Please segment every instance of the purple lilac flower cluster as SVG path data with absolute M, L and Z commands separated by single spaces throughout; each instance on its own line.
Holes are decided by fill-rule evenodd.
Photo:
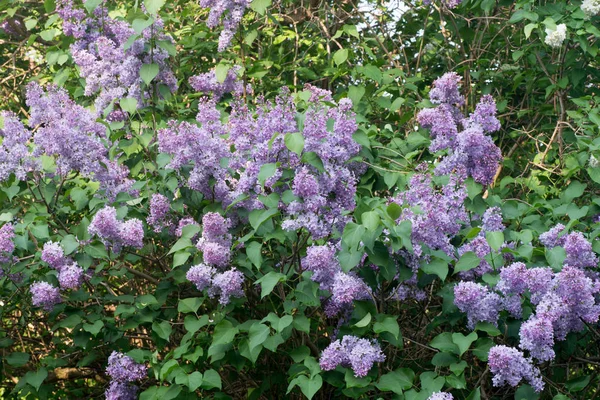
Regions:
M 105 394 L 107 400 L 133 400 L 137 398 L 138 387 L 131 382 L 144 379 L 147 374 L 147 367 L 141 364 L 136 363 L 131 357 L 119 352 L 113 351 L 108 359 L 108 365 L 105 372 L 111 377 L 111 383 Z
M 14 226 L 10 223 L 5 223 L 0 229 L 0 264 L 9 262 L 14 251 L 15 247 L 13 240 L 14 236 Z
M 82 268 L 78 266 L 76 262 L 69 257 L 66 257 L 62 248 L 59 243 L 49 242 L 44 244 L 41 256 L 42 261 L 43 261 L 50 265 L 53 269 L 57 270 L 59 274 L 58 278 L 61 289 L 76 289 L 80 287 L 83 282 L 84 276 L 84 272 Z
M 502 305 L 502 301 L 499 295 L 491 291 L 485 286 L 478 283 L 461 281 L 454 289 L 455 298 L 454 303 L 461 311 L 467 314 L 469 328 L 474 328 L 477 322 L 489 322 L 495 324 L 497 323 L 498 315 Z
M 125 97 L 133 97 L 143 104 L 145 99 L 152 96 L 151 89 L 143 93 L 140 72 L 143 65 L 154 64 L 159 65 L 159 71 L 155 81 L 166 86 L 172 92 L 177 91 L 177 80 L 168 65 L 168 52 L 159 46 L 150 43 L 172 42 L 172 38 L 162 33 L 163 21 L 156 15 L 151 25 L 138 32 L 127 22 L 110 17 L 104 4 L 97 7 L 88 19 L 82 9 L 74 7 L 72 0 L 59 0 L 57 4 L 57 12 L 63 20 L 63 27 L 65 34 L 72 36 L 77 40 L 71 46 L 72 57 L 79 68 L 80 76 L 86 80 L 85 95 L 90 96 L 99 93 L 95 103 L 97 115 L 103 113 L 107 107 Z M 117 108 L 107 118 L 111 120 L 120 120 L 126 118 L 126 114 Z M 132 43 L 131 38 L 135 38 Z
M 114 198 L 118 193 L 130 191 L 133 181 L 128 178 L 129 172 L 127 168 L 108 158 L 106 127 L 95 121 L 95 117 L 86 109 L 72 101 L 65 90 L 50 85 L 45 92 L 37 83 L 33 82 L 27 86 L 26 102 L 30 109 L 29 127 L 36 129 L 33 138 L 33 152 L 25 154 L 26 143 L 31 134 L 24 131 L 24 127 L 11 117 L 3 132 L 4 138 L 10 138 L 7 144 L 14 143 L 13 149 L 5 160 L 10 161 L 10 166 L 6 169 L 9 173 L 13 172 L 18 179 L 24 179 L 27 171 L 35 170 L 40 156 L 45 155 L 55 158 L 57 173 L 63 177 L 74 171 L 99 182 L 107 197 Z
M 177 227 L 175 231 L 175 235 L 180 238 L 183 234 L 183 228 L 190 225 L 197 225 L 197 222 L 191 217 L 184 217 L 184 218 L 179 219 Z
M 381 350 L 380 345 L 374 340 L 363 339 L 354 336 L 346 335 L 340 341 L 339 339 L 331 343 L 322 353 L 320 359 L 320 365 L 322 370 L 327 371 L 333 370 L 338 366 L 347 367 L 351 367 L 356 377 L 365 377 L 375 362 L 385 362 L 385 356 Z
M 51 311 L 55 305 L 60 303 L 62 300 L 59 288 L 52 285 L 46 282 L 35 282 L 30 286 L 30 290 L 32 295 L 32 301 L 33 305 L 37 307 L 41 307 L 47 311 Z
M 469 221 L 464 205 L 464 201 L 467 196 L 465 186 L 452 175 L 446 186 L 438 188 L 433 184 L 431 176 L 423 171 L 426 166 L 420 166 L 418 172 L 410 179 L 409 189 L 392 200 L 401 206 L 405 206 L 397 222 L 408 220 L 412 223 L 412 231 L 411 238 L 415 256 L 420 258 L 423 254 L 422 244 L 426 245 L 432 250 L 441 250 L 454 258 L 454 247 L 450 242 L 451 238 L 458 234 L 462 222 Z
M 32 156 L 27 144 L 32 139 L 32 134 L 23 124 L 13 112 L 2 112 L 0 115 L 4 120 L 4 128 L 0 130 L 0 135 L 3 139 L 0 145 L 0 182 L 4 182 L 13 174 L 19 180 L 25 180 L 28 172 L 36 170 L 40 167 Z
M 452 394 L 451 393 L 439 392 L 435 392 L 437 393 L 433 393 L 427 400 L 454 400 L 454 398 Z
M 144 233 L 142 220 L 136 219 L 132 219 L 125 221 L 121 221 L 117 219 L 117 213 L 115 207 L 107 206 L 97 212 L 88 227 L 89 234 L 93 236 L 97 235 L 106 246 L 111 246 L 113 251 L 118 252 L 124 246 L 128 246 L 140 249 L 143 245 Z
M 493 375 L 493 382 L 494 386 L 501 386 L 505 384 L 515 387 L 524 379 L 538 392 L 542 390 L 544 386 L 539 369 L 533 365 L 531 359 L 525 358 L 522 352 L 514 348 L 498 345 L 491 348 L 488 355 L 488 365 Z
M 150 214 L 146 220 L 149 225 L 153 228 L 154 232 L 159 232 L 165 228 L 171 227 L 173 223 L 170 219 L 168 214 L 170 210 L 170 202 L 168 198 L 161 194 L 156 193 L 151 196 L 150 202 Z
M 502 215 L 499 207 L 491 207 L 485 211 L 482 220 L 481 230 L 478 235 L 469 242 L 459 247 L 458 250 L 459 257 L 468 252 L 474 252 L 480 260 L 480 264 L 475 268 L 468 271 L 462 271 L 458 274 L 461 279 L 466 280 L 473 280 L 484 275 L 492 271 L 492 265 L 484 258 L 493 252 L 487 241 L 485 236 L 486 232 L 503 231 L 505 226 L 502 223 Z
M 204 215 L 202 221 L 203 230 L 202 235 L 196 246 L 203 254 L 203 258 L 205 263 L 214 265 L 220 268 L 224 268 L 228 266 L 231 258 L 231 252 L 232 236 L 228 231 L 231 225 L 230 221 L 217 213 L 209 212 Z
M 336 251 L 335 247 L 331 245 L 317 246 L 314 245 L 307 248 L 307 255 L 302 260 L 302 266 L 307 270 L 312 272 L 311 280 L 320 284 L 320 288 L 331 292 L 331 296 L 325 305 L 325 314 L 331 317 L 339 314 L 343 311 L 351 309 L 354 301 L 367 299 L 371 298 L 369 286 L 359 277 L 352 273 L 347 273 L 343 272 L 336 256 Z
M 457 74 L 452 72 L 445 74 L 434 82 L 429 96 L 432 103 L 437 104 L 435 108 L 423 109 L 418 115 L 418 121 L 425 128 L 429 128 L 432 140 L 429 148 L 432 153 L 447 149 L 448 154 L 443 158 L 435 169 L 436 174 L 448 174 L 455 171 L 463 178 L 470 176 L 476 181 L 483 184 L 488 184 L 492 182 L 499 164 L 502 158 L 500 149 L 496 146 L 491 138 L 487 134 L 500 130 L 500 124 L 496 117 L 496 106 L 492 97 L 488 95 L 483 96 L 473 112 L 468 118 L 464 117 L 459 108 L 464 104 L 464 99 L 459 90 L 461 77 Z
M 256 111 L 252 112 L 240 98 L 234 101 L 228 122 L 223 125 L 214 99 L 202 99 L 197 119 L 201 126 L 188 123 L 172 123 L 158 133 L 159 150 L 173 156 L 168 168 L 180 170 L 192 162 L 193 166 L 189 174 L 188 186 L 214 201 L 222 202 L 224 207 L 235 203 L 236 207 L 252 210 L 265 208 L 259 197 L 274 193 L 288 201 L 280 201 L 279 206 L 286 218 L 282 226 L 288 230 L 306 228 L 315 239 L 327 236 L 334 228 L 341 231 L 350 218 L 344 214 L 354 208 L 358 166 L 347 162 L 357 155 L 360 147 L 352 138 L 357 126 L 349 99 L 344 99 L 336 106 L 329 92 L 307 86 L 310 96 L 303 126 L 296 121 L 296 108 L 290 93 L 285 88 L 273 103 L 259 98 Z M 305 159 L 286 148 L 284 135 L 299 132 L 303 134 Z M 262 181 L 258 175 L 268 166 L 273 173 Z
M 239 79 L 238 74 L 241 67 L 235 66 L 229 70 L 223 82 L 218 82 L 215 70 L 190 77 L 189 82 L 193 89 L 207 95 L 212 95 L 213 99 L 218 100 L 226 94 L 231 93 L 238 96 L 243 94 L 243 84 Z M 251 87 L 248 85 L 247 91 L 250 91 Z
M 244 277 L 243 273 L 234 268 L 224 272 L 218 272 L 215 268 L 205 264 L 200 264 L 191 267 L 185 276 L 190 282 L 194 283 L 198 290 L 202 291 L 208 288 L 208 295 L 212 298 L 219 296 L 219 303 L 226 306 L 230 301 L 230 297 L 242 297 L 244 293 L 242 286 L 244 281 Z
M 251 0 L 200 0 L 200 6 L 204 8 L 210 8 L 207 24 L 208 27 L 213 28 L 217 26 L 222 19 L 223 29 L 219 38 L 218 51 L 221 52 L 229 47 L 241 21 L 246 8 L 250 5 Z

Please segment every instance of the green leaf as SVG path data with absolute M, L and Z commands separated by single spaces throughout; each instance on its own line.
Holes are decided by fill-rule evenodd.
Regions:
M 503 232 L 499 231 L 493 231 L 489 232 L 486 232 L 486 239 L 488 243 L 493 250 L 498 251 L 504 243 L 504 236 Z
M 361 328 L 362 328 L 369 325 L 371 321 L 372 318 L 370 313 L 367 313 L 360 321 L 353 325 L 356 327 Z
M 437 258 L 433 258 L 429 263 L 423 262 L 420 267 L 422 271 L 428 274 L 437 275 L 444 282 L 449 272 L 448 262 Z
M 374 231 L 379 227 L 380 223 L 380 218 L 378 214 L 374 211 L 368 211 L 370 212 L 366 212 L 361 215 L 362 224 L 369 230 Z
M 463 271 L 468 271 L 475 268 L 479 265 L 481 261 L 477 255 L 473 251 L 469 251 L 464 253 L 456 264 L 454 270 L 454 274 Z
M 289 133 L 285 135 L 284 140 L 286 147 L 291 151 L 296 154 L 300 156 L 303 150 L 305 142 L 303 135 L 299 131 L 294 133 Z
M 210 370 L 205 371 L 203 375 L 202 384 L 201 386 L 205 389 L 209 389 L 218 388 L 220 391 L 222 388 L 222 383 L 219 373 L 212 369 L 208 369 Z
M 230 321 L 226 320 L 222 320 L 220 323 L 215 326 L 214 332 L 212 336 L 213 340 L 212 345 L 227 344 L 232 342 L 235 336 L 239 331 L 237 327 L 234 327 Z
M 366 90 L 364 86 L 350 86 L 348 89 L 348 97 L 352 102 L 355 107 L 357 106 L 364 95 Z
M 261 299 L 271 293 L 278 282 L 285 280 L 286 276 L 278 272 L 272 271 L 263 276 L 254 283 L 261 285 Z
M 47 378 L 48 374 L 47 369 L 42 367 L 38 370 L 34 372 L 32 371 L 27 372 L 23 379 L 29 384 L 35 388 L 37 392 L 44 381 Z
M 187 331 L 191 333 L 195 333 L 201 328 L 207 325 L 209 321 L 208 315 L 203 315 L 199 318 L 193 315 L 187 315 L 184 320 L 184 326 Z
M 382 321 L 375 322 L 373 329 L 375 333 L 389 332 L 398 340 L 400 336 L 400 329 L 397 321 L 395 317 L 385 316 Z
M 136 112 L 138 107 L 138 103 L 137 99 L 131 97 L 122 98 L 119 102 L 121 109 L 132 115 Z
M 162 339 L 168 341 L 171 334 L 172 330 L 171 324 L 167 321 L 164 321 L 159 323 L 155 321 L 152 325 L 152 330 Z
M 66 235 L 61 241 L 61 247 L 63 248 L 64 252 L 65 255 L 69 255 L 79 248 L 79 242 L 77 239 L 74 235 Z
M 224 82 L 231 67 L 227 64 L 223 63 L 220 63 L 216 65 L 215 70 L 216 78 L 218 83 L 222 83 Z
M 566 253 L 563 247 L 556 246 L 555 248 L 545 250 L 545 257 L 548 262 L 550 267 L 555 271 L 559 271 L 562 270 L 563 263 L 566 258 Z
M 346 49 L 340 49 L 335 52 L 333 56 L 333 59 L 336 65 L 339 66 L 345 62 L 348 58 L 348 50 Z
M 254 241 L 246 244 L 246 253 L 248 257 L 252 263 L 259 271 L 262 264 L 262 243 Z
M 476 324 L 475 329 L 476 330 L 486 332 L 488 335 L 493 336 L 499 336 L 501 333 L 499 329 L 495 326 L 492 324 L 488 322 L 480 322 Z
M 440 334 L 433 338 L 429 345 L 441 351 L 450 352 L 456 354 L 460 354 L 458 346 L 454 343 L 452 335 L 450 332 L 445 332 Z
M 272 5 L 272 0 L 252 0 L 250 7 L 256 12 L 261 15 L 265 15 L 267 8 Z
M 104 322 L 102 320 L 98 320 L 91 324 L 83 324 L 83 329 L 87 332 L 91 333 L 93 336 L 97 336 L 97 334 L 101 331 L 104 326 Z
M 322 161 L 319 157 L 315 152 L 305 152 L 302 156 L 301 161 L 310 165 L 316 168 L 319 172 L 324 173 L 325 171 L 324 166 Z
M 585 375 L 570 380 L 565 383 L 565 387 L 571 392 L 573 393 L 578 392 L 582 390 L 590 383 L 591 377 L 590 375 Z
M 153 64 L 143 64 L 140 70 L 140 76 L 144 82 L 148 85 L 149 85 L 154 78 L 158 75 L 159 71 L 159 67 L 157 64 L 151 63 Z
M 533 30 L 534 29 L 538 27 L 538 24 L 534 23 L 530 23 L 525 26 L 524 30 L 526 38 L 529 39 L 530 35 Z
M 452 333 L 452 340 L 458 347 L 459 351 L 458 355 L 461 356 L 468 350 L 473 342 L 478 339 L 478 335 L 474 332 L 473 332 L 466 336 L 461 333 Z
M 270 218 L 279 213 L 279 209 L 275 208 L 264 210 L 254 210 L 250 213 L 249 217 L 249 221 L 252 228 L 256 230 L 266 221 Z
M 320 375 L 315 375 L 309 379 L 306 375 L 302 375 L 297 378 L 297 384 L 300 388 L 303 394 L 310 400 L 312 399 L 315 394 L 319 391 L 322 386 L 323 381 Z
M 263 164 L 261 167 L 257 178 L 260 184 L 263 185 L 267 179 L 273 176 L 277 170 L 277 164 L 273 163 L 266 163 L 268 164 Z
M 30 356 L 28 353 L 20 352 L 14 352 L 6 356 L 5 359 L 8 364 L 15 367 L 19 367 L 23 366 L 29 362 Z
M 161 8 L 163 7 L 166 2 L 166 0 L 144 0 L 144 4 L 148 13 L 153 14 L 151 15 L 156 15 Z
M 88 13 L 92 13 L 102 2 L 104 0 L 88 0 L 82 4 L 84 5 L 84 6 L 88 12 Z
M 409 390 L 413 385 L 415 374 L 411 369 L 407 368 L 401 368 L 386 374 L 382 376 L 378 383 L 376 383 L 376 387 L 380 390 L 385 391 L 391 391 L 402 396 L 403 390 Z
M 183 313 L 196 313 L 203 302 L 203 298 L 197 297 L 188 298 L 179 300 L 178 305 L 178 312 Z
M 193 245 L 190 239 L 188 238 L 182 237 L 176 242 L 170 250 L 168 254 L 172 254 L 178 251 L 193 247 Z
M 249 347 L 251 351 L 257 346 L 262 345 L 269 335 L 270 331 L 269 327 L 261 323 L 256 323 L 252 325 L 249 331 Z

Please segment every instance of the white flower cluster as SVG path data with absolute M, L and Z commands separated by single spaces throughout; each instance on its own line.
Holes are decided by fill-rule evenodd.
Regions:
M 555 30 L 550 29 L 546 27 L 546 34 L 545 43 L 553 48 L 557 48 L 561 47 L 563 42 L 566 38 L 566 24 L 557 25 Z
M 581 8 L 587 17 L 589 18 L 593 16 L 598 15 L 600 12 L 600 0 L 583 0 L 582 5 L 581 3 Z

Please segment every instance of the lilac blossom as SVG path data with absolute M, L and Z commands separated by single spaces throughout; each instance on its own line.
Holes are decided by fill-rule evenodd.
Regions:
M 468 251 L 475 253 L 480 260 L 479 266 L 467 271 L 460 271 L 458 274 L 461 279 L 466 280 L 472 280 L 492 271 L 492 267 L 485 258 L 485 257 L 493 252 L 484 235 L 478 235 L 474 239 L 458 248 L 458 255 L 461 256 Z
M 150 214 L 146 220 L 149 225 L 154 229 L 154 232 L 160 232 L 164 228 L 168 227 L 173 223 L 169 220 L 168 216 L 170 209 L 170 202 L 168 198 L 161 194 L 155 193 L 157 194 L 153 194 L 150 200 Z
M 346 335 L 341 340 L 337 340 L 333 342 L 323 351 L 319 361 L 321 368 L 326 371 L 333 370 L 339 365 L 345 367 L 351 367 L 355 376 L 360 378 L 366 376 L 374 363 L 385 361 L 385 356 L 382 352 L 380 346 L 375 340 L 361 339 L 357 337 Z
M 5 263 L 9 261 L 14 250 L 15 246 L 13 241 L 14 235 L 14 226 L 10 223 L 5 223 L 0 229 L 0 263 Z
M 335 274 L 331 290 L 332 295 L 325 307 L 326 314 L 331 317 L 339 314 L 341 310 L 349 308 L 355 300 L 362 300 L 370 298 L 370 290 L 366 283 L 360 278 L 352 274 L 348 274 L 340 271 Z
M 576 268 L 588 268 L 597 267 L 598 263 L 598 259 L 593 250 L 591 243 L 587 240 L 585 238 L 581 232 L 573 232 L 565 236 L 565 240 L 563 246 L 566 253 L 566 258 L 564 262 L 566 264 Z
M 134 385 L 128 383 L 120 382 L 115 380 L 110 383 L 108 388 L 105 393 L 105 400 L 137 400 L 138 387 Z
M 528 350 L 532 356 L 542 362 L 554 359 L 555 353 L 553 349 L 554 343 L 554 331 L 552 321 L 547 318 L 543 318 L 533 317 L 524 322 L 521 326 L 519 334 L 520 338 L 520 348 L 524 350 Z
M 336 249 L 332 245 L 316 246 L 314 245 L 307 248 L 307 255 L 302 259 L 301 263 L 304 269 L 312 272 L 311 280 L 312 280 L 320 284 L 320 288 L 324 290 L 331 290 L 334 283 L 336 274 L 342 270 L 336 255 Z
M 219 296 L 219 303 L 226 306 L 230 301 L 230 297 L 243 297 L 244 293 L 242 286 L 244 281 L 244 277 L 243 273 L 234 268 L 224 272 L 215 274 L 212 280 L 212 286 L 209 288 L 208 293 L 210 297 L 214 297 Z
M 60 269 L 58 278 L 61 289 L 78 289 L 83 282 L 84 272 L 77 264 L 73 263 L 74 264 L 65 265 Z
M 229 264 L 231 253 L 232 236 L 227 232 L 231 222 L 217 213 L 210 212 L 205 214 L 202 220 L 203 231 L 201 237 L 196 245 L 199 250 L 203 252 L 203 256 L 204 262 L 223 268 Z
M 212 95 L 215 100 L 218 100 L 227 93 L 233 93 L 237 95 L 243 94 L 243 84 L 239 79 L 238 74 L 241 68 L 238 66 L 234 66 L 233 68 L 229 69 L 223 82 L 218 82 L 215 70 L 190 77 L 189 82 L 193 89 L 199 92 Z
M 250 0 L 200 0 L 200 6 L 204 8 L 210 8 L 207 24 L 208 28 L 213 28 L 217 26 L 222 19 L 223 29 L 219 38 L 218 49 L 220 53 L 229 47 L 234 36 L 242 19 L 244 12 L 251 2 Z
M 482 231 L 487 232 L 502 231 L 504 230 L 504 226 L 502 222 L 502 210 L 498 207 L 489 207 L 485 212 L 482 219 Z
M 476 181 L 483 184 L 490 184 L 493 180 L 499 164 L 502 159 L 501 151 L 487 134 L 496 131 L 500 128 L 500 124 L 496 117 L 496 105 L 492 97 L 488 95 L 483 96 L 473 112 L 468 118 L 464 118 L 459 108 L 464 104 L 464 99 L 460 93 L 459 89 L 461 77 L 457 74 L 450 72 L 437 79 L 433 84 L 429 96 L 431 101 L 437 107 L 423 110 L 418 115 L 418 121 L 425 128 L 429 128 L 432 140 L 429 149 L 432 153 L 447 149 L 448 153 L 441 161 L 435 169 L 436 174 L 447 174 L 455 172 L 462 178 L 470 176 Z
M 493 375 L 493 385 L 497 387 L 507 384 L 514 387 L 516 386 L 524 379 L 533 387 L 536 392 L 541 392 L 544 386 L 539 369 L 532 364 L 531 360 L 524 357 L 523 353 L 516 349 L 502 345 L 498 345 L 491 348 L 488 355 L 488 363 L 490 370 Z
M 147 368 L 145 365 L 137 363 L 130 357 L 120 352 L 113 351 L 108 359 L 108 365 L 105 372 L 115 381 L 125 383 L 143 379 L 147 376 Z
M 130 246 L 136 248 L 142 248 L 144 235 L 143 224 L 139 219 L 132 219 L 125 221 L 121 221 L 117 219 L 116 208 L 107 206 L 97 212 L 88 227 L 89 234 L 93 236 L 97 235 L 106 246 L 112 246 L 115 252 L 119 252 L 122 246 Z
M 67 260 L 65 256 L 64 252 L 60 244 L 55 242 L 50 241 L 44 244 L 43 249 L 41 255 L 41 259 L 48 264 L 53 268 L 60 271 L 61 267 L 66 264 Z
M 432 394 L 427 400 L 454 400 L 454 398 L 452 394 L 450 393 L 440 392 L 436 392 Z
M 62 301 L 59 288 L 55 287 L 50 284 L 46 282 L 35 282 L 31 285 L 30 289 L 32 296 L 32 301 L 33 305 L 37 307 L 41 307 L 47 311 L 51 311 L 55 305 L 61 303 Z
M 153 95 L 153 89 L 143 89 L 140 71 L 143 65 L 154 64 L 159 65 L 159 72 L 153 81 L 166 86 L 173 93 L 177 88 L 177 80 L 168 65 L 169 52 L 154 43 L 159 41 L 172 42 L 172 38 L 162 33 L 164 22 L 157 16 L 153 16 L 153 23 L 138 33 L 127 21 L 111 18 L 104 4 L 95 8 L 91 16 L 86 19 L 84 10 L 75 8 L 71 0 L 59 0 L 57 4 L 57 12 L 63 20 L 63 31 L 76 39 L 70 48 L 73 59 L 78 66 L 80 75 L 85 81 L 85 95 L 90 96 L 96 95 L 95 108 L 98 115 L 111 109 L 121 117 L 107 117 L 112 120 L 124 118 L 123 111 L 117 108 L 120 100 L 126 97 L 132 97 L 142 104 Z M 132 43 L 129 38 L 134 38 Z
M 6 181 L 13 174 L 19 180 L 25 180 L 27 172 L 39 169 L 39 163 L 35 161 L 31 154 L 27 144 L 32 139 L 32 134 L 23 124 L 13 112 L 2 112 L 0 115 L 4 120 L 4 125 L 0 132 L 0 137 L 2 137 L 2 142 L 0 145 L 0 182 Z
M 550 249 L 557 246 L 563 246 L 565 241 L 565 236 L 563 235 L 559 236 L 565 228 L 565 226 L 559 223 L 548 231 L 540 235 L 539 238 L 540 242 L 547 248 Z
M 502 300 L 496 293 L 490 292 L 488 288 L 480 284 L 472 282 L 459 282 L 454 289 L 455 298 L 454 303 L 461 311 L 467 313 L 468 323 L 468 327 L 472 329 L 479 322 L 488 322 L 496 325 L 499 312 L 502 307 Z
M 191 267 L 188 271 L 185 277 L 195 285 L 198 290 L 202 291 L 210 287 L 212 283 L 212 279 L 216 272 L 216 268 L 212 267 L 205 264 L 199 264 Z
M 434 187 L 431 176 L 420 171 L 411 178 L 408 190 L 392 201 L 405 206 L 397 222 L 407 220 L 412 223 L 412 231 L 411 238 L 415 256 L 420 257 L 423 253 L 422 244 L 426 245 L 432 250 L 441 250 L 450 256 L 454 256 L 454 247 L 449 240 L 458 233 L 461 227 L 461 223 L 469 220 L 463 203 L 467 195 L 465 187 L 452 178 L 448 184 L 440 188 Z

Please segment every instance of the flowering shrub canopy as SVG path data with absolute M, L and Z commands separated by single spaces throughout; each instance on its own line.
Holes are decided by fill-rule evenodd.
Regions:
M 600 351 L 600 206 L 599 71 L 600 1 L 509 2 L 434 0 L 400 3 L 375 1 L 209 0 L 190 1 L 50 0 L 38 2 L 0 2 L 0 319 L 0 398 L 29 399 L 79 398 L 134 399 L 392 398 L 409 400 L 597 398 L 600 382 L 597 355 Z

